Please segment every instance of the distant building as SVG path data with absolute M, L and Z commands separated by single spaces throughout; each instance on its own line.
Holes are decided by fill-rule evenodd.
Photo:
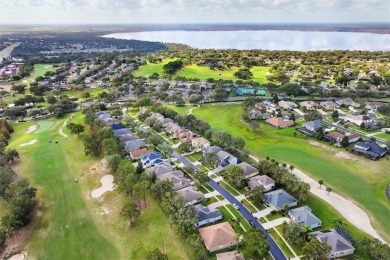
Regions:
M 365 155 L 369 157 L 374 159 L 378 159 L 384 156 L 385 156 L 388 151 L 386 147 L 383 147 L 372 141 L 367 141 L 365 142 L 359 142 L 355 144 L 354 151 L 360 154 Z
M 282 118 L 277 117 L 273 117 L 266 120 L 266 123 L 276 128 L 281 129 L 279 128 L 284 128 L 292 126 L 294 126 L 295 122 L 291 120 L 286 120 Z

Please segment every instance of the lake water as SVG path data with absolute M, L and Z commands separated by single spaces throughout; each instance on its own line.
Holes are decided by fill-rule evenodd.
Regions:
M 244 30 L 242 31 L 150 31 L 127 33 L 117 33 L 104 36 L 120 39 L 131 39 L 149 41 L 154 41 L 168 43 L 180 43 L 188 45 L 195 48 L 206 49 L 204 48 L 225 49 L 238 49 L 242 50 L 247 49 L 288 50 L 304 51 L 313 50 L 381 50 L 386 51 L 390 50 L 390 34 L 377 34 L 349 32 L 319 32 L 309 31 L 271 30 L 249 31 Z

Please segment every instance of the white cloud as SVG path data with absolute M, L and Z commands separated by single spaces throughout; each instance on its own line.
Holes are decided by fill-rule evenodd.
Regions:
M 390 22 L 390 2 L 386 0 L 0 0 L 0 23 L 53 23 L 84 22 L 93 23 L 98 22 L 105 23 L 109 22 L 136 23 L 199 22 L 229 22 L 233 23 L 244 22 L 250 23 L 279 22 L 367 22 L 374 21 Z

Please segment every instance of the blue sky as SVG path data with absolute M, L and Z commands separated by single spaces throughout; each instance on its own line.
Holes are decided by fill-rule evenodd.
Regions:
M 296 23 L 371 22 L 390 22 L 390 0 L 385 0 L 0 0 L 0 24 L 30 24 L 37 23 L 41 24 L 96 23 Z

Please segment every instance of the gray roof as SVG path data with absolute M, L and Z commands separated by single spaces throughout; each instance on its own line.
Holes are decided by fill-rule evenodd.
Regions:
M 204 196 L 201 192 L 197 191 L 196 187 L 190 186 L 189 187 L 176 191 L 185 201 L 190 202 L 199 199 L 199 198 Z
M 168 163 L 162 163 L 164 164 L 157 165 L 153 167 L 146 169 L 147 172 L 151 174 L 154 173 L 158 176 L 162 174 L 164 174 L 172 171 L 173 167 Z
M 310 127 L 315 129 L 315 130 L 321 127 L 321 120 L 318 119 L 318 120 L 311 121 L 304 123 L 304 126 Z
M 138 149 L 144 146 L 146 146 L 146 144 L 142 141 L 139 139 L 134 139 L 136 140 L 127 141 L 125 144 L 125 148 L 127 151 L 131 151 L 135 149 Z
M 281 207 L 285 204 L 289 204 L 297 202 L 298 201 L 283 189 L 279 189 L 279 190 L 272 191 L 264 194 L 264 198 L 267 203 L 272 205 L 276 208 L 280 208 Z
M 332 248 L 330 254 L 337 252 L 346 251 L 344 250 L 354 249 L 354 248 L 351 243 L 347 240 L 334 229 L 329 229 L 331 230 L 326 230 L 318 231 L 310 233 L 310 234 L 315 235 L 318 240 L 331 246 Z
M 289 210 L 289 214 L 293 216 L 294 216 L 295 220 L 301 224 L 304 225 L 308 225 L 310 226 L 314 224 L 321 223 L 321 220 L 316 217 L 312 212 L 312 211 L 309 207 L 305 206 L 302 207 Z
M 260 175 L 262 176 L 257 176 L 250 178 L 248 182 L 248 186 L 252 188 L 259 186 L 262 186 L 271 184 L 275 184 L 275 181 L 273 179 L 266 175 Z
M 120 128 L 122 129 L 113 130 L 115 136 L 119 136 L 127 134 L 132 134 L 131 130 L 127 128 Z
M 236 165 L 239 166 L 242 170 L 243 168 L 244 174 L 246 176 L 256 173 L 259 173 L 258 169 L 249 164 L 245 162 L 243 162 Z
M 174 185 L 173 188 L 175 190 L 179 190 L 183 188 L 188 187 L 190 184 L 190 180 L 186 178 L 184 178 L 184 173 L 180 171 L 175 171 L 166 173 L 160 175 L 156 177 L 161 180 L 170 180 L 173 184 Z
M 199 216 L 198 221 L 199 222 L 210 219 L 219 218 L 217 217 L 222 217 L 222 216 L 221 212 L 217 209 L 211 210 L 206 206 L 199 204 L 197 205 L 195 205 L 194 208 L 198 215 Z
M 215 154 L 224 149 L 220 148 L 222 147 L 216 146 L 211 146 L 207 148 L 204 150 L 204 153 L 215 153 Z

